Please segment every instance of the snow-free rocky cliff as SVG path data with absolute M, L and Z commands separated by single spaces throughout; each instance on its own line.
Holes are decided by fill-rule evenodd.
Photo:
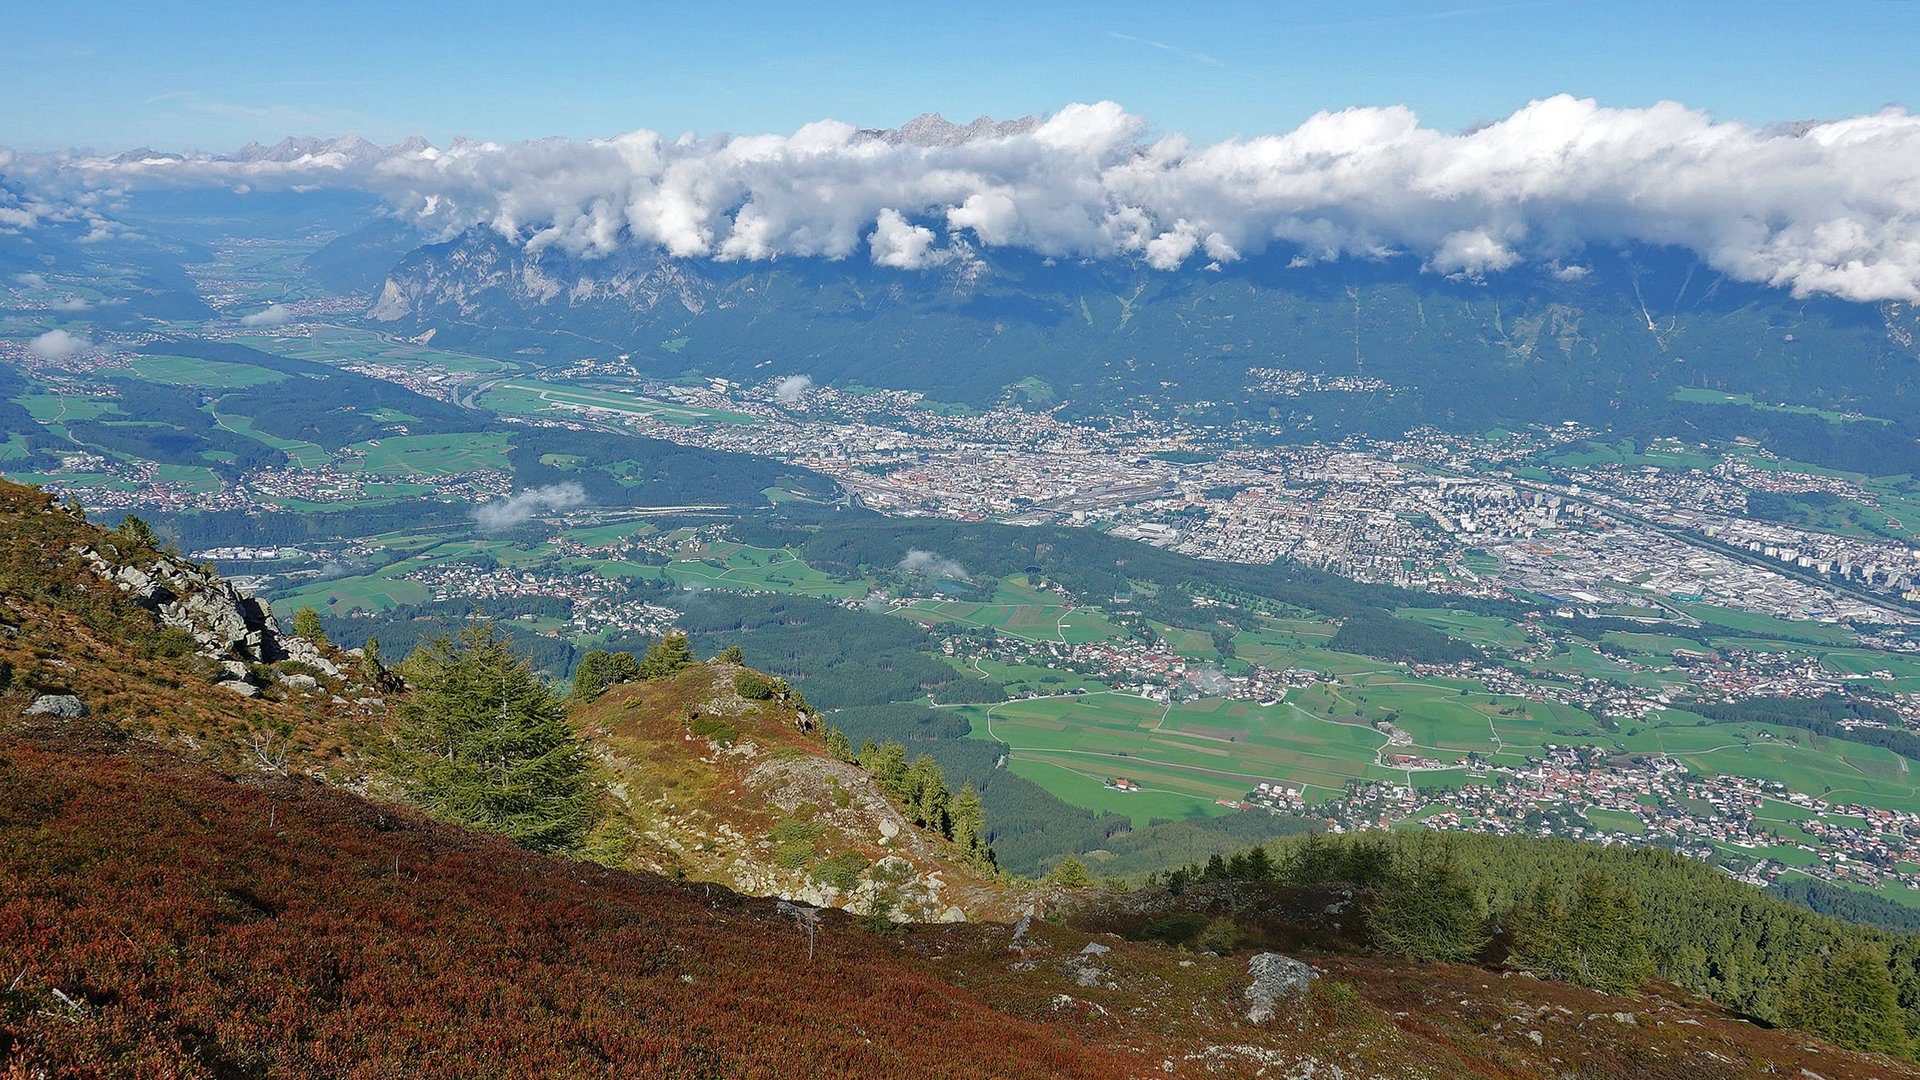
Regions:
M 283 633 L 269 608 L 212 571 L 172 555 L 163 555 L 145 565 L 117 564 L 95 547 L 82 545 L 76 553 L 98 574 L 154 613 L 163 625 L 191 635 L 199 654 L 222 665 L 218 684 L 251 697 L 258 685 L 251 665 L 292 661 L 310 666 L 330 677 L 339 677 L 342 671 L 309 640 Z

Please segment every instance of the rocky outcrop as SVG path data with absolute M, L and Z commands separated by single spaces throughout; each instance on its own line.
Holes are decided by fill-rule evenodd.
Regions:
M 208 570 L 172 556 L 162 556 L 147 566 L 116 565 L 93 547 L 82 547 L 78 554 L 99 574 L 155 613 L 163 625 L 189 633 L 203 655 L 216 660 L 268 663 L 287 658 L 288 652 L 269 608 Z
M 205 568 L 166 554 L 145 565 L 118 565 L 94 547 L 82 546 L 77 552 L 93 571 L 154 613 L 162 625 L 190 634 L 200 655 L 219 663 L 218 685 L 249 698 L 259 692 L 260 684 L 250 665 L 289 662 L 304 665 L 326 678 L 341 678 L 344 672 L 310 640 L 282 633 L 268 606 Z M 280 680 L 298 693 L 318 690 L 318 680 L 310 673 L 284 674 Z
M 1252 1004 L 1247 1016 L 1250 1022 L 1262 1023 L 1276 1015 L 1276 1004 L 1285 1001 L 1297 1001 L 1307 993 L 1319 973 L 1308 964 L 1280 954 L 1268 952 L 1255 955 L 1249 962 L 1250 984 L 1244 994 Z

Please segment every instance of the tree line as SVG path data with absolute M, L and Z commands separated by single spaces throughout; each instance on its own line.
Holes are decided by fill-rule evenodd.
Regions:
M 1631 990 L 1654 976 L 1695 991 L 1758 1021 L 1799 1027 L 1850 1048 L 1899 1054 L 1920 1050 L 1920 937 L 1843 923 L 1778 899 L 1695 862 L 1652 848 L 1613 848 L 1571 842 L 1423 832 L 1295 837 L 1151 877 L 1148 884 L 1178 891 L 1198 881 L 1264 880 L 1296 885 L 1347 884 L 1363 889 L 1367 928 L 1376 947 L 1414 960 L 1492 962 L 1617 993 Z

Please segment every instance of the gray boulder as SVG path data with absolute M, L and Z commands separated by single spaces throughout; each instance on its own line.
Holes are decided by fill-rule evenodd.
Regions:
M 118 566 L 91 547 L 81 547 L 78 553 L 95 571 L 155 614 L 163 625 L 186 632 L 193 638 L 200 653 L 212 659 L 263 663 L 284 659 L 280 629 L 267 606 L 209 571 L 175 556 L 163 556 L 146 567 Z M 331 664 L 315 664 L 324 669 Z
M 78 697 L 71 695 L 39 695 L 25 710 L 25 715 L 45 715 L 68 719 L 88 717 L 91 711 Z
M 1277 1003 L 1298 1000 L 1306 994 L 1318 973 L 1310 966 L 1298 960 L 1276 953 L 1260 953 L 1249 960 L 1251 982 L 1244 995 L 1253 1003 L 1247 1016 L 1252 1023 L 1262 1023 L 1275 1015 Z

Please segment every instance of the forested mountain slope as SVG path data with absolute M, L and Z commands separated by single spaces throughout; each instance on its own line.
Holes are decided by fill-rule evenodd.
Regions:
M 418 248 L 393 266 L 370 313 L 375 322 L 443 344 L 473 343 L 565 364 L 584 354 L 627 352 L 648 374 L 765 378 L 768 359 L 827 383 L 918 389 L 939 400 L 987 405 L 1027 378 L 1041 379 L 1046 394 L 1095 419 L 1123 407 L 1172 405 L 1215 422 L 1250 421 L 1262 436 L 1298 440 L 1401 432 L 1421 424 L 1477 432 L 1498 424 L 1577 420 L 1629 434 L 1756 438 L 1784 456 L 1845 468 L 1885 467 L 1887 453 L 1918 463 L 1908 406 L 1920 392 L 1913 310 L 1806 297 L 1726 278 L 1684 251 L 1652 247 L 1586 250 L 1563 265 L 1523 267 L 1478 278 L 1436 275 L 1410 257 L 1313 262 L 1274 254 L 1222 267 L 1166 273 L 1126 259 L 1064 261 L 997 249 L 940 269 L 905 271 L 812 257 L 771 264 L 668 259 L 633 246 L 599 259 L 572 258 L 552 246 L 536 251 L 480 228 L 446 243 Z M 1817 416 L 1675 398 L 1690 387 L 1879 417 L 1892 423 L 1831 425 Z M 1300 393 L 1265 383 L 1254 372 L 1271 368 L 1355 379 L 1343 392 Z

